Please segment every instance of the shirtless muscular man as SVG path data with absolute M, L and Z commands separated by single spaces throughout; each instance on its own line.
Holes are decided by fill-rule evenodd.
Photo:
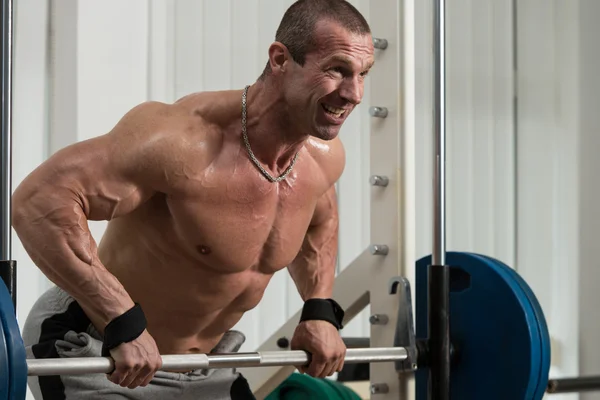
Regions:
M 258 305 L 271 277 L 286 266 L 304 302 L 303 316 L 293 335 L 290 347 L 311 353 L 311 363 L 300 370 L 315 377 L 326 377 L 342 369 L 346 349 L 339 334 L 342 313 L 332 298 L 338 231 L 335 185 L 344 168 L 344 151 L 338 136 L 342 124 L 361 101 L 365 76 L 375 61 L 369 24 L 351 4 L 342 0 L 298 0 L 286 11 L 268 52 L 268 62 L 262 75 L 250 86 L 237 90 L 189 94 L 171 105 L 152 101 L 134 107 L 106 134 L 70 145 L 56 153 L 31 173 L 13 193 L 13 225 L 29 256 L 55 285 L 39 298 L 28 317 L 22 333 L 30 358 L 56 357 L 111 356 L 116 368 L 109 376 L 87 375 L 30 377 L 29 386 L 37 399 L 240 399 L 253 398 L 246 380 L 235 370 L 160 371 L 162 354 L 226 352 L 237 351 L 241 343 L 232 329 L 244 313 Z M 87 220 L 110 220 L 100 243 L 96 244 L 88 227 Z

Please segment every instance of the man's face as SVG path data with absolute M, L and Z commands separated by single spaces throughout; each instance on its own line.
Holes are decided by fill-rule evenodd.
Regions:
M 327 21 L 322 21 L 317 24 L 314 36 L 317 48 L 307 54 L 303 67 L 291 61 L 290 71 L 286 75 L 284 83 L 286 99 L 290 107 L 289 114 L 294 124 L 315 137 L 325 140 L 334 139 L 339 133 L 341 126 L 355 107 L 362 101 L 365 77 L 374 62 L 374 50 L 371 36 L 350 33 L 338 25 Z

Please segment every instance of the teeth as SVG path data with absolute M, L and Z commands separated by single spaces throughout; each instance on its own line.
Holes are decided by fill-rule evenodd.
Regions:
M 345 111 L 346 110 L 337 108 L 324 104 L 323 103 L 323 107 L 329 112 L 339 117 L 345 112 Z

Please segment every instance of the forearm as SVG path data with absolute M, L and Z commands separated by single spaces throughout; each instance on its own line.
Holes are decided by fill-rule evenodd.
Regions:
M 288 268 L 300 295 L 304 301 L 311 298 L 332 298 L 333 292 L 338 244 L 338 227 L 337 218 L 333 216 L 325 222 L 309 229 L 300 252 L 294 261 Z
M 113 319 L 133 306 L 133 302 L 119 281 L 102 265 L 97 254 L 97 247 L 88 227 L 87 219 L 82 202 L 75 194 L 69 195 L 67 190 L 53 189 L 48 190 L 37 188 L 29 191 L 25 185 L 17 191 L 13 199 L 13 226 L 22 243 L 32 260 L 50 280 L 75 298 L 100 330 Z

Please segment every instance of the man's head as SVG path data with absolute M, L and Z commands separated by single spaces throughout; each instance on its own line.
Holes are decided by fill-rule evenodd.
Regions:
M 269 47 L 269 61 L 260 79 L 272 81 L 281 92 L 288 109 L 286 111 L 293 125 L 313 136 L 328 140 L 336 137 L 342 124 L 354 107 L 362 101 L 365 75 L 373 64 L 373 48 L 370 28 L 363 16 L 349 3 L 343 0 L 298 0 L 285 13 L 276 34 L 275 42 Z

